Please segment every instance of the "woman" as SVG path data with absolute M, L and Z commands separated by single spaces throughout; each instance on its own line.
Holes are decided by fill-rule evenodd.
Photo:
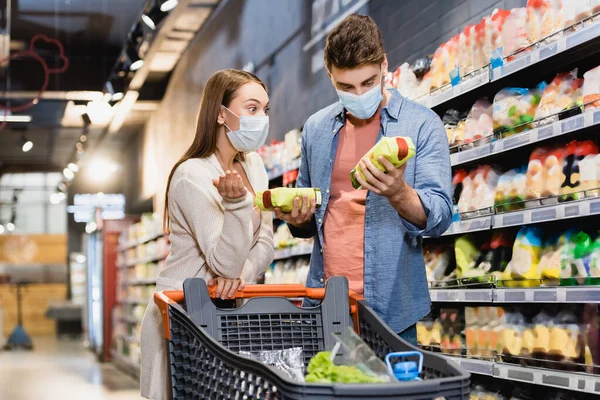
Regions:
M 221 70 L 210 77 L 204 89 L 195 139 L 190 147 L 173 168 L 168 180 L 165 204 L 165 226 L 170 232 L 171 248 L 166 267 L 159 275 L 156 290 L 181 290 L 184 279 L 199 276 L 208 280 L 208 285 L 217 285 L 217 296 L 223 299 L 230 298 L 247 283 L 254 283 L 273 260 L 273 241 L 272 216 L 252 206 L 255 192 L 268 189 L 268 178 L 261 158 L 255 151 L 263 145 L 267 138 L 269 123 L 268 116 L 269 100 L 265 86 L 255 75 L 237 70 Z M 148 307 L 142 324 L 141 337 L 142 364 L 141 377 L 141 396 L 155 400 L 167 400 L 170 387 L 167 364 L 167 356 L 162 329 L 162 318 L 156 305 L 152 301 Z

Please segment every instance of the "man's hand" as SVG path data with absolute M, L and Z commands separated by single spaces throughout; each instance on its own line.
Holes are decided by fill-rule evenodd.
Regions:
M 216 277 L 207 281 L 207 286 L 217 286 L 216 297 L 224 300 L 233 298 L 235 294 L 236 290 L 241 291 L 245 287 L 245 283 L 241 278 L 235 279 L 229 279 L 221 277 Z
M 404 180 L 404 173 L 406 169 L 406 163 L 397 168 L 384 157 L 380 157 L 379 160 L 388 172 L 387 174 L 381 171 L 367 158 L 362 159 L 359 164 L 367 180 L 362 178 L 360 173 L 355 174 L 357 180 L 360 184 L 362 188 L 366 189 L 378 195 L 386 197 L 390 199 L 397 197 L 407 190 L 408 186 Z
M 289 214 L 284 213 L 278 208 L 273 209 L 277 218 L 297 227 L 302 227 L 312 221 L 316 208 L 316 199 L 312 198 L 310 201 L 307 196 L 303 196 L 302 201 L 302 207 L 300 207 L 300 198 L 296 197 L 294 200 L 292 210 Z
M 397 169 L 385 157 L 380 157 L 380 161 L 384 166 L 388 172 L 387 174 L 379 170 L 370 160 L 366 159 L 361 160 L 359 164 L 365 175 L 366 180 L 358 173 L 355 175 L 357 180 L 363 188 L 381 196 L 385 196 L 393 207 L 404 219 L 420 228 L 425 228 L 427 223 L 427 216 L 417 192 L 404 181 L 404 173 L 406 169 L 406 163 Z

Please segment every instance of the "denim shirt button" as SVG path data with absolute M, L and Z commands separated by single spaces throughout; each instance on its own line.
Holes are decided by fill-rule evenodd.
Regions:
M 326 189 L 326 193 L 329 194 L 330 192 L 330 190 L 328 189 Z
M 322 219 L 318 219 L 318 224 L 322 224 Z
M 320 283 L 324 283 L 324 278 L 320 278 Z

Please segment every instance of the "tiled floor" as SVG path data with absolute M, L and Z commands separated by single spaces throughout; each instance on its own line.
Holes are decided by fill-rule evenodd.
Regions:
M 110 364 L 101 364 L 97 362 L 91 352 L 87 350 L 77 341 L 58 341 L 53 338 L 34 338 L 34 351 L 23 351 L 5 352 L 0 350 L 0 399 L 21 400 L 42 400 L 71 399 L 100 400 L 140 400 L 138 382 L 115 368 Z

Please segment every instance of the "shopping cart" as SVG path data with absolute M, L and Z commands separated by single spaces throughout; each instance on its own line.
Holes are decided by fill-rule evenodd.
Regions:
M 247 399 L 283 400 L 292 399 L 431 399 L 443 397 L 447 399 L 468 399 L 470 375 L 442 356 L 423 351 L 423 369 L 420 381 L 373 384 L 311 384 L 292 381 L 283 374 L 261 363 L 239 356 L 239 352 L 254 352 L 302 347 L 306 365 L 317 352 L 332 349 L 336 341 L 331 334 L 339 334 L 348 327 L 353 327 L 383 361 L 388 353 L 419 350 L 404 341 L 387 327 L 361 297 L 349 291 L 347 278 L 333 277 L 328 282 L 325 289 L 310 289 L 300 285 L 250 285 L 236 294 L 236 299 L 249 299 L 243 306 L 232 309 L 218 309 L 210 299 L 215 293 L 214 288 L 208 289 L 204 280 L 199 278 L 186 279 L 182 291 L 165 291 L 155 293 L 155 302 L 161 311 L 166 342 L 173 399 L 208 399 L 212 400 Z M 289 298 L 307 298 L 322 300 L 318 307 L 300 308 L 289 302 Z

